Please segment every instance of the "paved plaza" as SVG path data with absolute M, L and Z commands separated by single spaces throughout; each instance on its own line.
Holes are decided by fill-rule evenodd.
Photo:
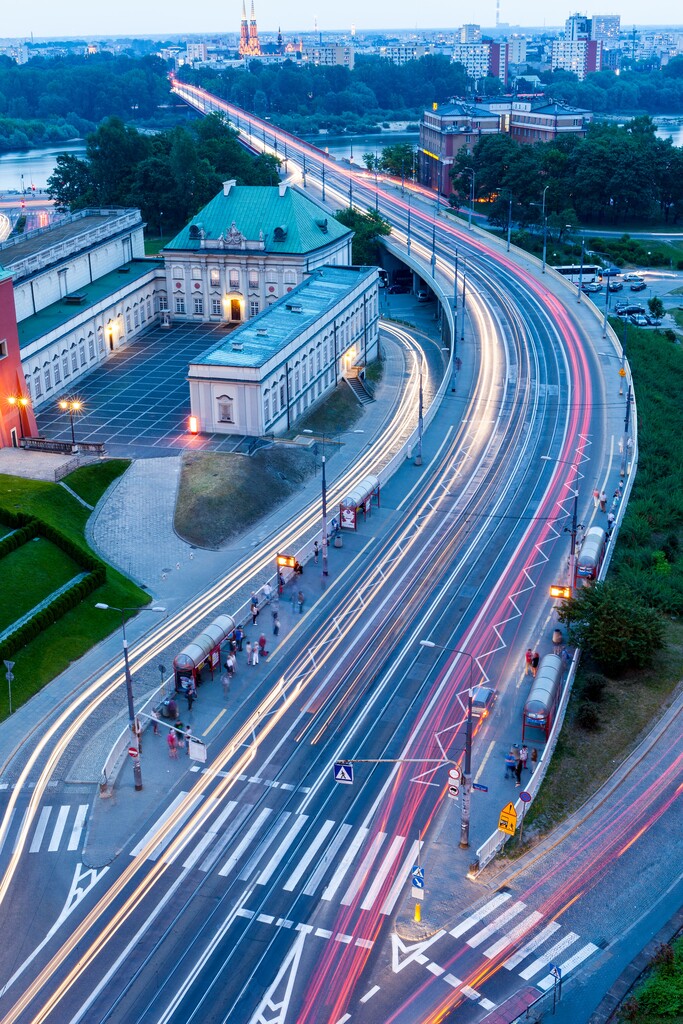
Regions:
M 75 420 L 75 440 L 83 442 L 104 442 L 108 455 L 133 458 L 157 457 L 166 454 L 177 455 L 186 450 L 235 451 L 245 444 L 245 438 L 228 435 L 209 435 L 193 436 L 187 433 L 190 401 L 187 373 L 189 362 L 225 335 L 225 328 L 203 324 L 178 324 L 168 328 L 154 327 L 123 349 L 116 352 L 79 382 L 77 396 L 84 404 L 83 412 Z M 50 439 L 71 440 L 69 415 L 60 410 L 56 401 L 37 410 L 36 417 L 40 432 Z

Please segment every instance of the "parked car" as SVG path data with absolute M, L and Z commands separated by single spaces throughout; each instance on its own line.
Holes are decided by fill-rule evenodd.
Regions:
M 633 324 L 640 327 L 645 327 L 650 325 L 648 319 L 645 315 L 639 314 L 633 314 L 629 316 L 629 321 Z
M 630 285 L 630 290 L 634 292 L 645 290 L 647 286 L 645 281 L 640 280 L 635 282 Z
M 602 285 L 598 282 L 589 282 L 582 285 L 582 290 L 586 293 L 596 293 L 602 291 Z
M 627 303 L 623 303 L 618 305 L 616 312 L 619 317 L 637 314 L 645 315 L 645 307 L 639 304 Z
M 417 298 L 419 302 L 423 303 L 431 301 L 432 296 L 429 290 L 425 289 L 419 289 L 417 293 Z
M 646 318 L 650 326 L 659 327 L 662 321 L 658 318 L 651 315 L 646 315 Z
M 396 283 L 388 286 L 388 294 L 405 294 L 409 292 L 409 287 L 401 283 Z
M 623 290 L 623 282 L 615 279 L 608 282 L 608 292 L 617 292 Z
M 478 686 L 473 689 L 472 696 L 472 718 L 484 718 L 488 716 L 495 702 L 496 696 L 495 691 L 488 687 L 482 686 Z
M 625 275 L 624 276 L 623 280 L 627 282 L 642 282 L 643 278 L 637 273 L 632 272 Z

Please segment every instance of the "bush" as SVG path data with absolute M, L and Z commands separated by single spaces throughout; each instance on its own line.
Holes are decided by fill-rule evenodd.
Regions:
M 604 700 L 605 690 L 607 686 L 607 681 L 605 677 L 598 673 L 588 673 L 584 679 L 581 693 L 584 700 L 598 704 Z
M 600 730 L 600 710 L 597 704 L 589 700 L 582 700 L 578 707 L 576 715 L 576 722 L 579 727 L 588 732 L 596 732 Z

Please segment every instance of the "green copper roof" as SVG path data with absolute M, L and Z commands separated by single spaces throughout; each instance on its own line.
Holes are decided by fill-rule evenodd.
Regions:
M 179 233 L 165 248 L 164 252 L 175 250 L 263 252 L 277 254 L 305 254 L 326 246 L 338 239 L 352 234 L 352 230 L 341 224 L 305 195 L 289 186 L 242 186 L 226 183 L 224 190 L 212 199 Z

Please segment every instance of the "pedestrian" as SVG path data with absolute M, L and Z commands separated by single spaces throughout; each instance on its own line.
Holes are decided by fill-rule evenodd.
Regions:
M 540 660 L 540 655 L 537 650 L 532 653 L 531 665 L 532 673 L 533 677 L 536 677 L 537 672 Z
M 522 745 L 520 749 L 520 759 L 522 766 L 522 770 L 527 769 L 527 763 L 529 755 L 529 751 L 526 745 Z
M 242 652 L 243 647 L 244 633 L 242 627 L 238 625 L 235 630 L 235 639 L 237 646 L 237 651 Z
M 512 753 L 511 749 L 506 755 L 505 760 L 505 778 L 508 779 L 513 777 L 515 772 L 516 760 Z
M 167 705 L 168 711 L 168 717 L 173 720 L 177 719 L 178 715 L 178 711 L 177 704 L 174 697 L 171 697 L 168 701 Z
M 247 660 L 247 664 L 249 667 L 252 663 L 252 645 L 250 641 L 247 641 L 246 648 Z
M 192 707 L 195 697 L 196 693 L 191 687 L 187 687 L 186 696 L 188 709 L 188 713 L 192 712 Z
M 314 543 L 313 551 L 314 557 L 314 564 L 318 565 L 319 555 L 319 546 L 317 540 Z
M 562 663 L 564 671 L 566 672 L 568 668 L 570 659 L 566 646 L 563 646 L 560 652 L 560 656 Z
M 532 748 L 530 756 L 532 765 L 535 766 L 538 760 L 538 752 L 536 748 Z
M 531 648 L 527 648 L 525 656 L 525 675 L 532 674 L 532 661 L 533 653 Z
M 299 590 L 297 596 L 298 609 L 300 614 L 302 614 L 305 601 L 305 596 L 302 590 Z
M 606 493 L 603 489 L 600 493 L 599 499 L 601 512 L 606 513 L 606 505 L 607 497 Z
M 303 567 L 299 561 L 295 559 L 295 565 L 294 563 L 293 571 L 295 576 L 303 574 Z
M 610 511 L 607 516 L 608 532 L 608 536 L 611 535 L 614 526 L 615 520 L 615 513 L 612 511 Z
M 190 755 L 190 747 L 191 731 L 191 727 L 188 723 L 185 728 L 184 739 L 188 758 Z
M 258 665 L 259 661 L 259 646 L 255 641 L 252 647 L 252 665 Z
M 268 654 L 266 649 L 267 643 L 266 637 L 264 633 L 259 636 L 258 644 L 260 651 L 260 655 L 265 658 Z
M 257 619 L 259 612 L 258 604 L 256 602 L 252 601 L 250 610 L 252 618 L 252 625 L 256 625 Z
M 282 596 L 284 589 L 285 584 L 285 580 L 283 575 L 280 571 L 278 574 L 278 592 L 280 596 Z
M 151 715 L 152 719 L 153 733 L 158 736 L 159 730 L 159 714 L 157 709 L 153 707 Z
M 262 590 L 264 601 L 264 603 L 269 603 L 272 597 L 272 588 L 268 581 L 263 586 Z
M 223 695 L 224 699 L 227 699 L 229 695 L 230 678 L 228 674 L 224 673 L 221 677 L 221 683 L 223 691 Z
M 292 612 L 296 611 L 297 601 L 297 596 L 296 591 L 294 587 L 292 587 L 291 596 L 291 604 Z
M 273 632 L 274 636 L 278 637 L 280 630 L 280 624 L 279 615 L 276 611 L 273 614 Z
M 593 492 L 594 508 L 597 509 L 599 504 L 600 497 L 600 493 L 598 489 L 595 489 Z
M 515 788 L 519 788 L 521 785 L 522 759 L 517 760 L 515 767 L 515 777 L 516 779 Z
M 225 666 L 228 678 L 228 679 L 232 678 L 235 673 L 236 667 L 236 660 L 233 654 L 231 652 L 226 659 Z
M 168 747 L 169 751 L 169 755 L 171 759 L 177 759 L 177 742 L 175 733 L 175 729 L 169 729 L 167 740 Z

